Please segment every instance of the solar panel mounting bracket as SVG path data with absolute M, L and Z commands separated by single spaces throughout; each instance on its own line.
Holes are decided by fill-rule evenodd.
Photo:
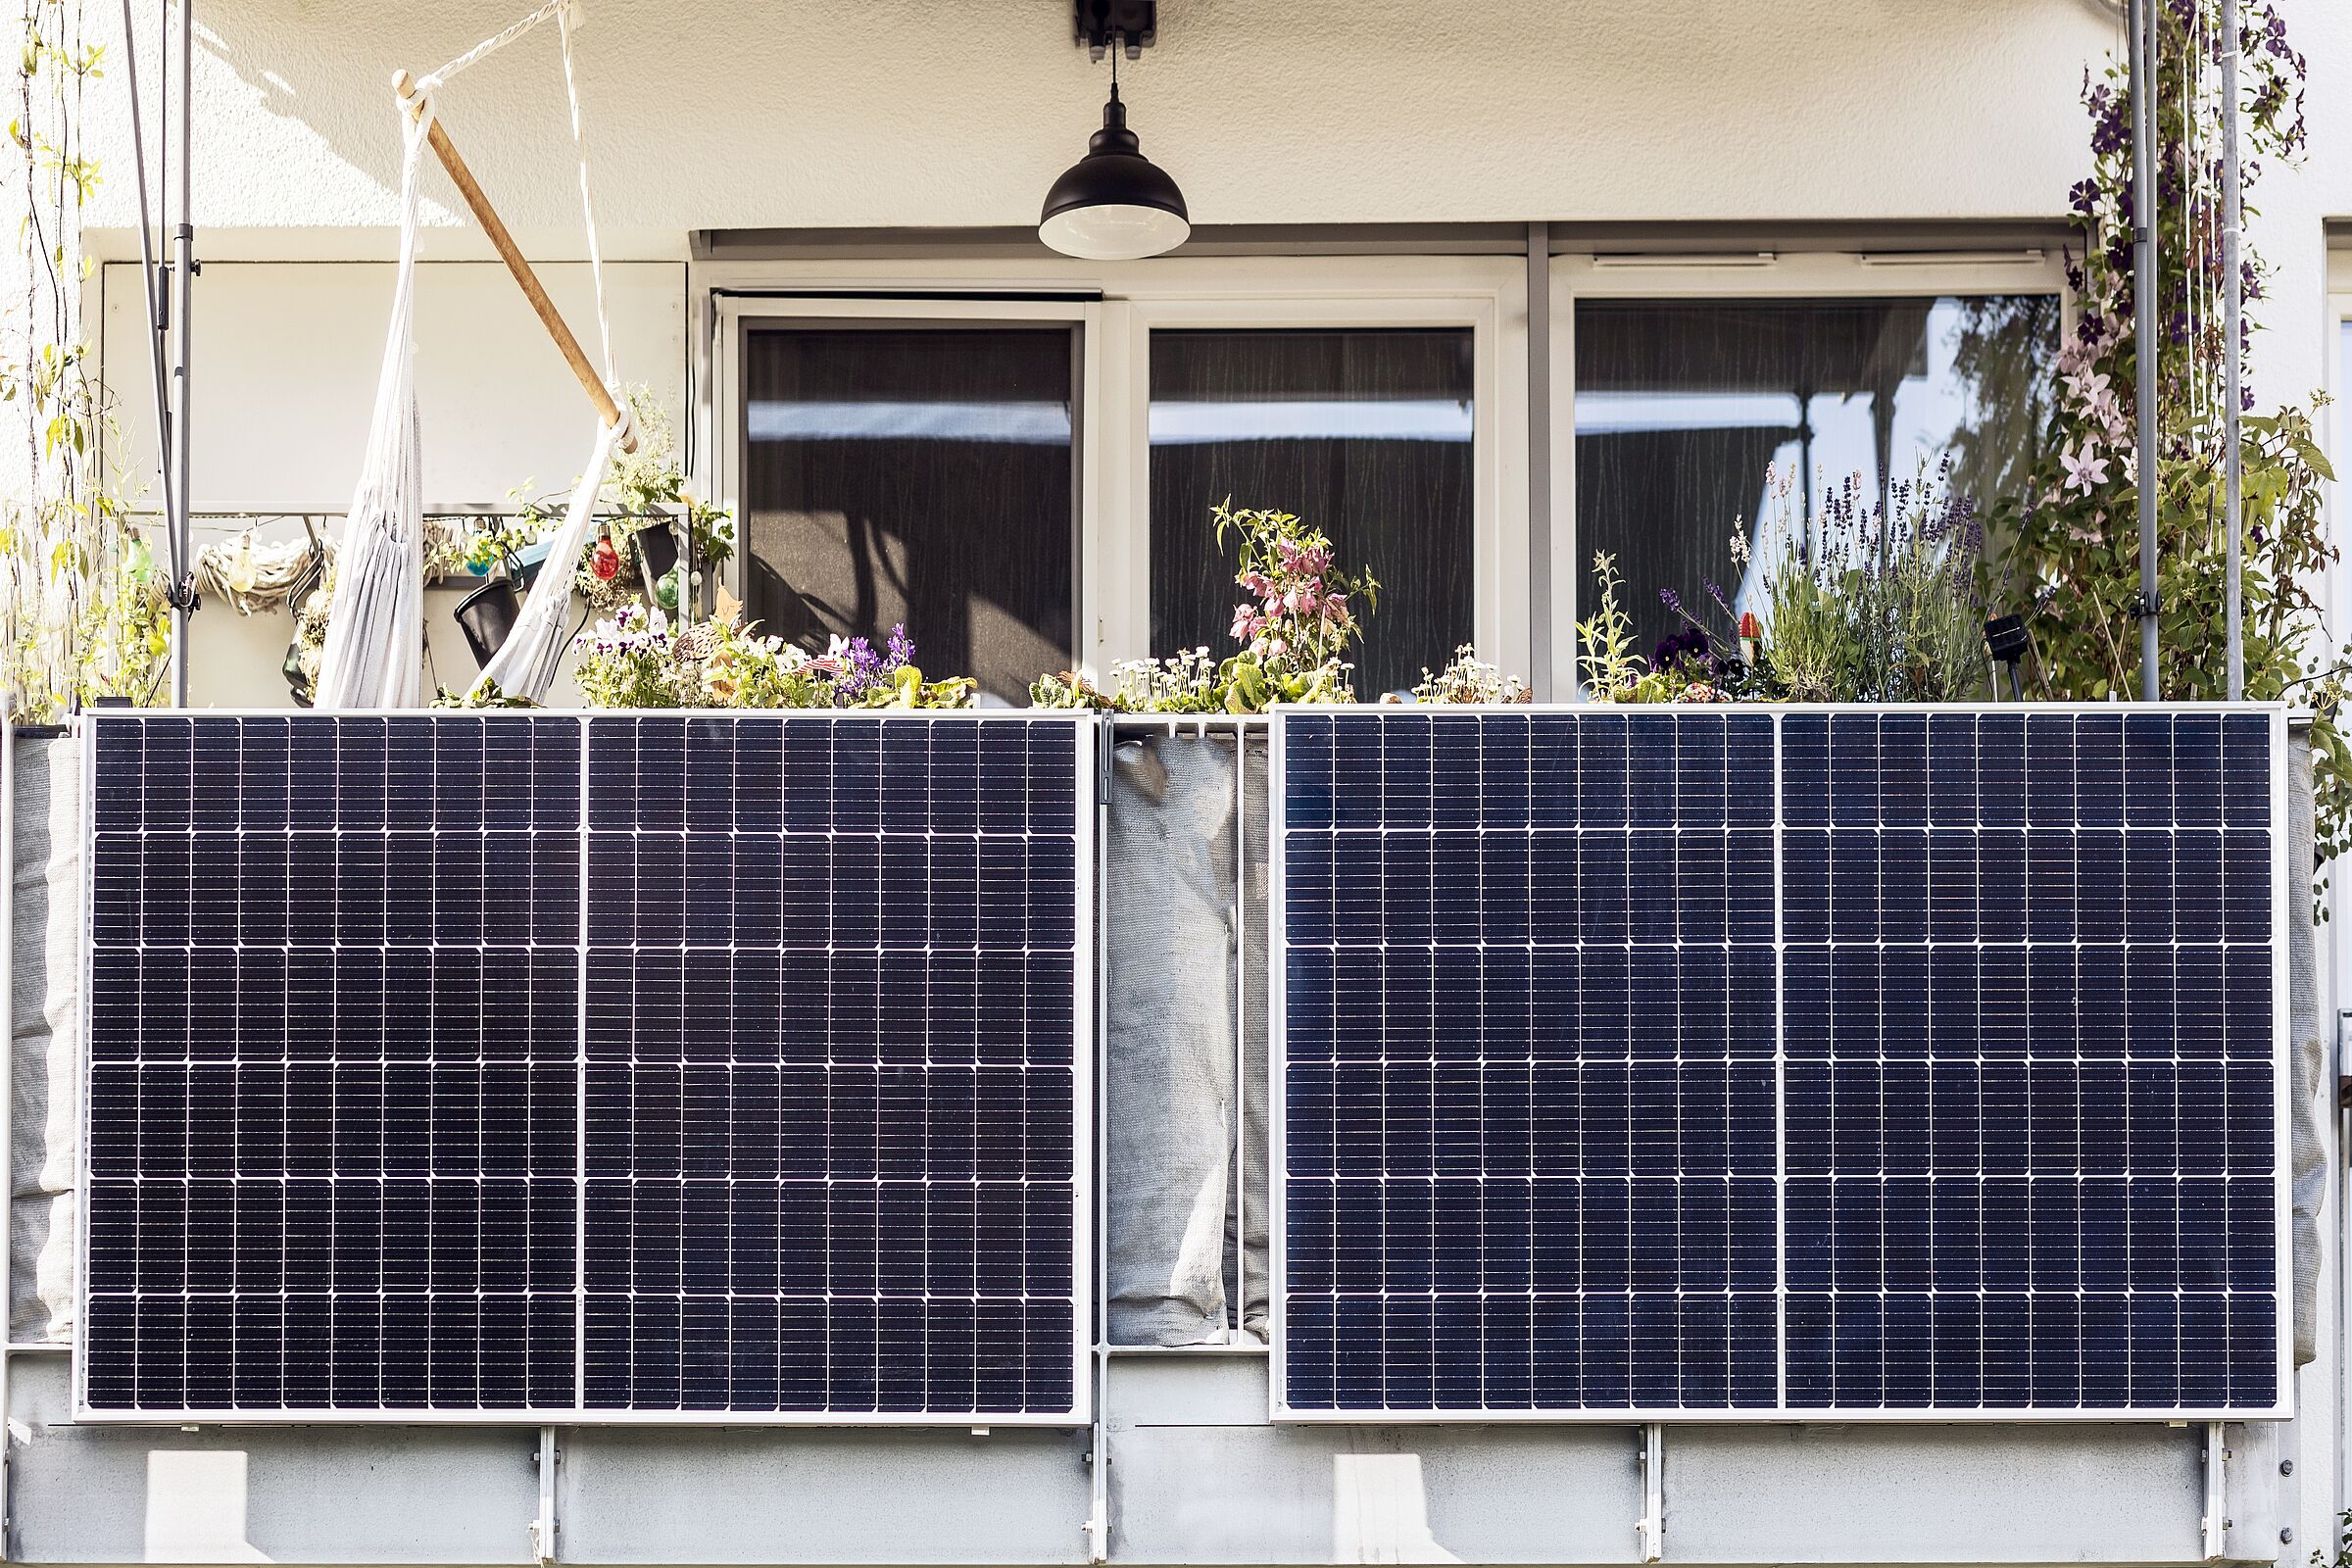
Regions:
M 1647 1423 L 1641 1430 L 1641 1467 L 1642 1482 L 1643 1512 L 1635 1524 L 1641 1562 L 1662 1562 L 1664 1553 L 1663 1454 L 1663 1424 Z
M 2205 1424 L 2205 1443 L 2203 1460 L 2204 1502 L 2200 1525 L 2204 1561 L 2213 1562 L 2223 1561 L 2227 1554 L 2228 1533 L 2232 1522 L 2226 1514 L 2229 1450 L 2224 1422 L 2214 1421 Z

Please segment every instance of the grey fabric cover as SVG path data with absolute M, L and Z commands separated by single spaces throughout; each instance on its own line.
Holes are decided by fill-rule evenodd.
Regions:
M 13 1343 L 70 1343 L 74 1332 L 80 1072 L 79 1000 L 85 940 L 81 900 L 80 744 L 73 738 L 19 735 L 15 747 L 15 816 L 10 858 L 13 905 L 10 1015 L 15 1066 L 11 1107 L 13 1208 L 10 1264 L 10 1332 Z
M 1234 1294 L 1232 1155 L 1235 1139 L 1237 945 L 1250 956 L 1242 969 L 1250 1032 L 1249 1186 L 1241 1221 L 1249 1240 L 1245 1322 L 1262 1335 L 1265 1321 L 1265 783 L 1262 741 L 1251 746 L 1250 816 L 1239 821 L 1234 731 L 1122 737 L 1114 748 L 1104 860 L 1106 1032 L 1104 1054 L 1109 1340 L 1115 1345 L 1177 1346 L 1226 1342 Z M 1249 941 L 1237 943 L 1237 830 L 1247 832 Z
M 2290 1057 L 2290 1164 L 2292 1188 L 2292 1299 L 2295 1365 L 2304 1365 L 2315 1357 L 2319 1280 L 2325 1258 L 2319 1224 L 2328 1183 L 2323 1117 L 2332 1115 L 2333 1097 L 2327 1073 L 2327 1048 L 2321 1021 L 2321 994 L 2313 881 L 2315 839 L 2313 760 L 2308 728 L 2298 723 L 2292 730 L 2288 765 L 2287 877 Z

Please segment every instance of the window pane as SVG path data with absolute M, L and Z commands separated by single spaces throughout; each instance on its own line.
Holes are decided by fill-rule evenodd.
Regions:
M 1441 668 L 1473 627 L 1473 334 L 1463 329 L 1183 330 L 1153 332 L 1151 353 L 1152 648 L 1159 656 L 1205 644 L 1221 656 L 1230 651 L 1237 555 L 1231 540 L 1220 550 L 1209 521 L 1210 508 L 1230 496 L 1235 507 L 1292 512 L 1332 537 L 1343 569 L 1367 568 L 1384 585 L 1357 656 L 1356 691 L 1363 697 L 1413 686 L 1424 668 Z
M 1021 702 L 1036 675 L 1070 663 L 1074 550 L 1073 339 L 1071 328 L 760 328 L 750 331 L 746 359 L 748 610 L 770 632 L 817 649 L 834 633 L 877 638 L 903 622 L 930 678 L 970 673 L 989 695 Z
M 2061 313 L 2054 295 L 1775 302 L 1581 302 L 1575 315 L 1578 614 L 1597 606 L 1593 553 L 1610 552 L 1623 578 L 1623 604 L 1644 647 L 1678 625 L 1659 590 L 1696 595 L 1712 580 L 1739 609 L 1752 608 L 1766 555 L 1758 551 L 1742 581 L 1728 543 L 1741 521 L 1752 538 L 1775 517 L 1766 496 L 1771 469 L 1803 475 L 1814 498 L 1857 475 L 1867 495 L 1949 455 L 1954 487 L 1985 508 L 2012 490 L 2041 442 Z

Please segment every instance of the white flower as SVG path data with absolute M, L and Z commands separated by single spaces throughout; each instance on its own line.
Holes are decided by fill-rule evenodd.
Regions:
M 2081 447 L 2061 453 L 2061 463 L 2066 474 L 2065 488 L 2086 494 L 2108 481 L 2107 459 L 2086 442 Z

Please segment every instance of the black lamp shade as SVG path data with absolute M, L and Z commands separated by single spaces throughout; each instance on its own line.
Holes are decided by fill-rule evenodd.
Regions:
M 1044 243 L 1060 253 L 1092 260 L 1131 260 L 1161 254 L 1181 244 L 1191 231 L 1186 204 L 1173 178 L 1142 155 L 1138 138 L 1126 127 L 1124 108 L 1114 83 L 1102 129 L 1092 136 L 1089 153 L 1056 179 L 1045 200 L 1038 230 Z
M 512 584 L 502 579 L 494 579 L 473 590 L 454 609 L 453 615 L 479 668 L 486 667 L 512 632 L 519 616 L 519 602 Z

